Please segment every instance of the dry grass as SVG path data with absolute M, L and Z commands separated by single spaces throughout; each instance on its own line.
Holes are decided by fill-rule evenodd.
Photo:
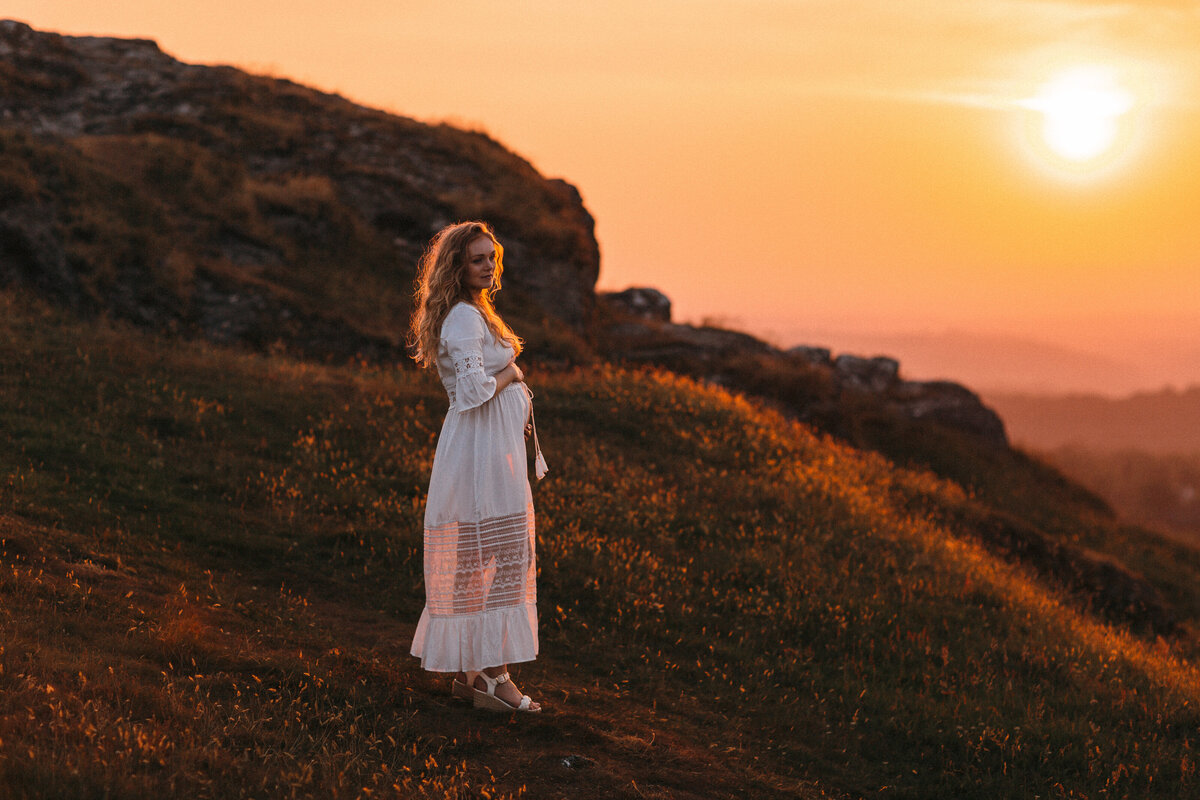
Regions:
M 363 366 L 323 366 L 159 340 L 103 323 L 77 324 L 26 300 L 0 295 L 0 621 L 0 788 L 13 797 L 613 797 L 1178 798 L 1194 791 L 1200 677 L 1188 657 L 1192 643 L 1146 639 L 1093 617 L 1075 601 L 951 532 L 941 521 L 988 497 L 824 438 L 755 404 L 671 375 L 611 370 L 532 375 L 551 476 L 536 486 L 543 656 L 516 674 L 551 710 L 537 719 L 482 716 L 449 700 L 445 679 L 422 673 L 405 651 L 421 602 L 421 502 L 444 397 L 429 375 Z M 1130 548 L 1137 537 L 1092 515 L 1076 496 L 1043 487 L 1037 515 L 1087 529 L 1087 540 Z M 1034 497 L 1041 473 L 1004 470 L 982 484 L 1009 497 Z

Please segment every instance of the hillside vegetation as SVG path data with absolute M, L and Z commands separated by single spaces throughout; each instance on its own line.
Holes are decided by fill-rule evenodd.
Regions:
M 435 231 L 456 220 L 482 218 L 493 224 L 506 247 L 506 310 L 546 356 L 570 361 L 581 349 L 576 336 L 590 316 L 599 263 L 593 220 L 573 185 L 541 176 L 530 163 L 485 134 L 393 115 L 285 80 L 252 75 L 236 69 L 183 64 L 147 40 L 62 36 L 0 19 L 0 92 L 6 100 L 0 127 L 0 286 L 20 285 L 82 313 L 103 313 L 151 329 L 323 358 L 400 359 L 416 260 Z
M 431 375 L 367 365 L 324 365 L 164 339 L 101 320 L 80 323 L 21 294 L 0 297 L 0 792 L 13 798 L 722 797 L 1178 798 L 1195 792 L 1200 675 L 1193 665 L 1200 565 L 1193 553 L 1116 524 L 1084 496 L 1033 471 L 979 462 L 971 490 L 831 441 L 752 402 L 666 374 L 607 369 L 530 375 L 551 476 L 536 486 L 542 657 L 516 674 L 549 708 L 539 717 L 486 716 L 450 700 L 446 679 L 423 673 L 406 650 L 422 601 L 420 508 L 445 397 Z M 1093 613 L 1088 595 L 1061 589 L 983 548 L 969 523 L 1024 505 L 1025 519 L 1138 568 L 1176 610 L 1175 632 L 1159 637 L 1132 616 Z
M 999 422 L 962 386 L 914 386 L 890 366 L 880 391 L 846 388 L 832 364 L 810 364 L 734 332 L 636 323 L 594 303 L 599 256 L 591 217 L 573 186 L 549 179 L 486 135 L 389 115 L 285 81 L 178 62 L 147 41 L 58 36 L 0 20 L 0 83 L 7 100 L 0 151 L 0 797 L 24 798 L 713 797 L 1175 798 L 1196 792 L 1200 555 L 1115 520 L 1104 501 L 1007 445 Z M 507 250 L 502 312 L 524 336 L 551 477 L 536 486 L 542 657 L 516 675 L 549 709 L 538 717 L 484 716 L 450 699 L 446 678 L 424 673 L 406 652 L 422 602 L 421 509 L 445 396 L 435 378 L 400 366 L 414 260 L 432 232 L 467 216 L 494 221 Z M 657 367 L 617 368 L 622 357 Z

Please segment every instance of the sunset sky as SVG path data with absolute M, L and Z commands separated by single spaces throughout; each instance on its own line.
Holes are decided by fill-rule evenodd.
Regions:
M 595 218 L 603 258 L 600 288 L 653 285 L 672 297 L 678 321 L 716 320 L 787 345 L 802 343 L 898 355 L 912 377 L 954 377 L 997 386 L 1020 385 L 1023 360 L 1049 354 L 1027 383 L 1062 389 L 1104 383 L 1115 392 L 1200 381 L 1200 4 L 1190 2 L 1054 2 L 1003 0 L 669 0 L 457 2 L 260 0 L 256 2 L 9 0 L 0 13 L 50 31 L 154 38 L 170 54 L 190 63 L 228 63 L 338 92 L 360 102 L 426 120 L 448 120 L 487 131 L 549 175 L 577 184 Z M 1002 374 L 978 366 L 985 350 L 999 361 L 1023 355 Z M 946 355 L 945 336 L 958 336 L 960 364 Z

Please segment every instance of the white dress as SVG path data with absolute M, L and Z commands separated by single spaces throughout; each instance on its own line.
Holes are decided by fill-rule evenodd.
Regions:
M 426 670 L 444 672 L 475 670 L 534 659 L 538 653 L 534 514 L 528 473 L 524 428 L 532 410 L 525 384 L 513 382 L 497 393 L 495 376 L 514 359 L 514 349 L 490 332 L 479 309 L 464 301 L 451 308 L 442 326 L 436 365 L 451 402 L 437 442 L 424 519 L 424 573 L 427 600 L 416 630 L 411 650 Z

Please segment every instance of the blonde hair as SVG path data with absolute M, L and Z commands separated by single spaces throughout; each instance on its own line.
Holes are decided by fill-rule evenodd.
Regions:
M 414 359 L 422 367 L 435 368 L 441 328 L 450 309 L 459 302 L 469 302 L 480 310 L 488 327 L 497 338 L 509 344 L 518 355 L 522 349 L 522 341 L 503 321 L 494 309 L 493 297 L 501 288 L 503 249 L 489 226 L 484 222 L 470 221 L 457 223 L 444 228 L 435 235 L 418 263 L 416 294 L 416 308 L 410 324 L 409 344 Z M 464 281 L 470 244 L 481 237 L 490 238 L 496 250 L 496 263 L 491 288 L 473 291 Z

